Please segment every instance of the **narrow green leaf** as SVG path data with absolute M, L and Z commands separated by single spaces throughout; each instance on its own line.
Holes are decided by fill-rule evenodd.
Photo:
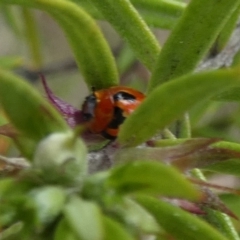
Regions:
M 125 221 L 126 222 L 131 226 L 133 231 L 135 230 L 140 231 L 146 233 L 155 234 L 161 232 L 162 230 L 159 226 L 155 219 L 149 212 L 130 197 L 125 196 L 121 205 L 121 213 L 124 217 Z
M 22 154 L 24 156 L 29 159 L 32 159 L 33 156 L 37 145 L 38 143 L 37 141 L 33 140 L 28 137 L 22 134 L 18 135 L 13 137 L 14 142 L 19 150 Z
M 173 27 L 177 22 L 184 9 L 186 4 L 173 0 L 167 0 L 169 1 L 163 0 L 159 1 L 155 0 L 148 1 L 138 0 L 131 0 L 131 2 L 138 11 L 141 16 L 146 22 L 149 26 L 161 28 L 166 29 L 172 29 Z M 92 16 L 97 19 L 104 20 L 104 18 L 102 14 L 96 9 L 91 2 L 87 2 L 83 0 L 71 0 L 74 2 L 78 4 L 82 7 Z
M 70 1 L 75 3 L 82 7 L 85 11 L 87 11 L 90 15 L 96 19 L 103 20 L 104 20 L 104 17 L 102 15 L 92 3 L 88 1 L 82 0 L 70 0 Z
M 3 70 L 0 70 L 0 102 L 4 110 L 13 124 L 23 133 L 37 143 L 40 140 L 45 137 L 49 134 L 56 131 L 65 131 L 69 129 L 63 118 L 59 115 L 55 109 L 48 103 L 23 79 Z
M 196 104 L 213 96 L 229 87 L 240 84 L 239 69 L 229 69 L 227 70 L 221 70 L 195 74 L 182 77 L 166 83 L 156 88 L 131 115 L 126 120 L 120 128 L 119 136 L 119 140 L 122 144 L 137 145 L 147 140 L 160 130 L 166 127 L 172 122 L 180 117 L 188 110 Z
M 20 27 L 18 23 L 18 20 L 13 8 L 10 6 L 8 6 L 1 4 L 0 7 L 1 14 L 3 14 L 4 19 L 10 27 L 10 28 L 16 35 L 17 36 L 19 37 L 20 35 Z
M 182 14 L 185 8 L 186 4 L 178 2 L 174 0 L 150 0 L 146 1 L 142 0 L 131 0 L 132 3 L 136 8 L 139 12 L 143 18 L 148 24 L 150 26 L 159 27 L 161 28 L 172 29 L 179 19 L 179 18 Z
M 164 46 L 159 56 L 149 87 L 149 91 L 151 91 L 159 84 L 169 80 L 193 71 L 199 62 L 204 56 L 211 46 L 225 23 L 239 4 L 239 0 L 231 0 L 227 1 L 223 0 L 211 0 L 213 1 L 205 0 L 200 1 L 198 0 L 192 0 L 189 4 Z
M 27 42 L 27 46 L 28 46 L 31 57 L 31 64 L 34 66 L 31 66 L 35 69 L 39 69 L 41 66 L 42 68 L 43 60 L 41 45 L 40 36 L 38 29 L 38 26 L 36 22 L 34 14 L 28 9 L 24 8 L 22 8 L 22 14 L 24 25 L 24 36 Z
M 184 176 L 175 169 L 160 162 L 156 162 L 140 161 L 144 159 L 138 159 L 138 161 L 131 162 L 120 166 L 113 169 L 106 183 L 121 193 L 127 194 L 131 193 L 148 192 L 152 194 L 158 194 L 177 197 L 192 199 L 197 199 L 201 194 L 195 189 L 191 183 L 186 180 Z
M 226 23 L 218 36 L 215 43 L 214 44 L 211 51 L 213 55 L 216 55 L 223 50 L 232 34 L 232 33 L 236 26 L 239 18 L 240 10 L 240 2 L 237 7 L 234 11 L 231 16 Z
M 179 2 L 175 0 L 147 0 L 149 1 L 141 0 L 131 0 L 131 3 L 133 3 L 135 7 L 140 8 L 158 11 L 158 13 L 162 12 L 162 13 L 171 15 L 173 18 L 173 16 L 178 17 L 182 14 L 186 7 L 186 4 L 182 2 Z
M 234 56 L 232 64 L 233 68 L 235 66 L 238 66 L 240 63 L 240 50 L 238 50 Z
M 226 237 L 227 237 L 228 240 L 239 240 L 239 237 L 237 232 L 234 228 L 234 227 L 229 216 L 221 212 L 217 209 L 219 211 L 216 211 L 210 208 L 205 208 L 207 209 L 204 209 L 206 213 L 205 219 L 214 227 Z
M 93 19 L 83 10 L 76 4 L 65 0 L 39 0 L 35 1 L 29 0 L 0 0 L 0 3 L 11 4 L 16 4 L 28 7 L 38 8 L 39 9 L 48 12 L 60 25 L 65 32 L 66 35 L 72 48 L 78 65 L 90 89 L 93 85 L 96 89 L 105 88 L 113 85 L 117 85 L 118 79 L 117 69 L 110 49 L 99 28 Z
M 240 101 L 240 87 L 232 87 L 234 88 L 230 88 L 230 89 L 219 94 L 214 97 L 213 100 L 218 101 Z
M 224 174 L 234 175 L 240 177 L 240 159 L 230 159 L 225 161 L 216 163 L 209 165 L 201 167 L 201 169 L 203 169 L 207 170 Z
M 89 88 L 95 87 L 97 89 L 107 88 L 110 86 L 118 84 L 118 77 L 117 68 L 115 64 L 113 56 L 100 30 L 94 21 L 84 12 L 78 7 L 73 5 L 70 7 L 65 8 L 64 4 L 60 5 L 58 13 L 56 13 L 54 7 L 55 3 L 51 6 L 47 6 L 49 12 L 58 22 L 65 32 L 71 46 L 79 67 L 82 73 Z
M 150 30 L 147 25 L 142 19 L 136 10 L 131 3 L 127 0 L 114 0 L 116 1 L 108 0 L 89 0 L 102 14 L 106 20 L 110 22 L 118 32 L 129 44 L 135 53 L 138 58 L 151 70 L 154 66 L 157 59 L 157 56 L 160 50 L 159 45 L 156 39 Z
M 216 143 L 214 143 L 212 147 L 218 149 L 218 148 L 223 149 L 225 149 L 231 151 L 235 151 L 236 153 L 240 153 L 240 144 L 238 143 L 224 141 L 220 141 Z
M 23 227 L 23 223 L 22 222 L 18 222 L 11 225 L 11 226 L 6 229 L 2 230 L 0 234 L 0 239 L 2 240 L 17 239 L 21 233 L 21 231 Z
M 137 198 L 137 202 L 145 208 L 155 217 L 157 222 L 172 236 L 180 240 L 197 240 L 201 239 L 216 240 L 228 240 L 224 236 L 208 224 L 195 216 L 188 213 L 178 208 L 160 200 L 155 199 L 150 197 L 142 196 Z
M 76 196 L 71 198 L 69 202 L 66 206 L 64 212 L 64 214 L 68 223 L 70 228 L 71 228 L 78 238 L 78 239 L 85 240 L 96 240 L 103 239 L 104 234 L 103 221 L 100 210 L 94 203 L 89 202 L 82 200 Z
M 221 173 L 234 175 L 239 176 L 240 176 L 240 144 L 223 141 L 219 141 L 221 142 L 214 143 L 211 148 L 213 153 L 209 156 L 213 155 L 212 160 L 214 161 L 209 161 L 204 158 L 203 159 L 202 163 L 203 165 L 199 167 L 204 169 Z M 214 153 L 218 154 L 218 157 L 216 154 L 214 157 Z M 205 159 L 206 161 L 203 160 Z
M 116 60 L 120 75 L 121 74 L 123 74 L 135 63 L 136 59 L 136 58 L 132 50 L 129 46 L 130 45 L 127 45 L 123 47 Z
M 104 221 L 105 235 L 103 239 L 106 240 L 134 240 L 134 239 L 119 223 L 115 221 L 110 218 L 106 217 L 104 217 Z
M 240 196 L 231 194 L 229 193 L 225 193 L 220 195 L 220 199 L 226 204 L 227 204 L 227 205 L 240 219 Z
M 23 58 L 18 56 L 6 56 L 4 57 L 0 57 L 0 68 L 9 69 L 15 68 L 19 67 L 23 65 Z
M 164 13 L 160 13 L 157 11 L 152 11 L 142 8 L 137 8 L 142 17 L 147 24 L 151 27 L 159 28 L 164 29 L 168 29 L 172 30 L 177 23 L 179 19 L 179 18 L 166 15 L 162 14 Z

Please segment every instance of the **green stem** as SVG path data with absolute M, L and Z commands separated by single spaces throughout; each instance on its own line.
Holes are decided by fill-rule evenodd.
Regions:
M 188 113 L 185 113 L 183 118 L 180 120 L 179 121 L 179 136 L 177 137 L 182 138 L 191 138 L 191 126 L 190 122 L 189 115 Z
M 176 137 L 175 136 L 169 129 L 165 128 L 162 133 L 164 138 L 172 140 L 176 140 Z

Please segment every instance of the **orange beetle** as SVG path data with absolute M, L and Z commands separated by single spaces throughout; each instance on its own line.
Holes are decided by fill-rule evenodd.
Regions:
M 103 89 L 95 91 L 93 89 L 93 93 L 91 95 L 87 96 L 82 106 L 82 111 L 84 119 L 87 123 L 88 129 L 93 133 L 100 134 L 106 138 L 112 140 L 116 138 L 118 134 L 119 127 L 123 122 L 141 103 L 146 96 L 142 93 L 129 87 L 119 86 L 114 86 L 107 89 Z

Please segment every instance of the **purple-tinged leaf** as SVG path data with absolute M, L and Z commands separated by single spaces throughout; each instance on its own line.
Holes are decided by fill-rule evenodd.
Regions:
M 236 189 L 228 187 L 218 185 L 214 184 L 198 179 L 193 178 L 189 178 L 187 179 L 191 181 L 191 182 L 203 187 L 211 188 L 222 191 L 228 192 L 234 194 L 236 194 L 240 196 L 240 191 Z
M 43 85 L 46 94 L 49 101 L 60 113 L 67 122 L 69 126 L 73 128 L 77 126 L 78 125 L 83 125 L 84 128 L 84 126 L 85 121 L 83 118 L 82 111 L 67 103 L 61 99 L 54 95 L 54 94 L 49 87 L 45 78 L 41 73 L 40 75 L 41 81 Z M 104 138 L 100 135 L 91 133 L 87 129 L 82 132 L 81 137 L 85 140 L 86 144 L 90 146 L 90 148 L 97 149 L 99 144 L 100 149 L 102 145 L 106 144 L 106 139 Z
M 51 90 L 48 86 L 45 78 L 41 73 L 40 75 L 41 81 L 43 85 L 45 91 L 47 95 L 47 97 L 49 101 L 61 114 L 65 119 L 71 128 L 84 122 L 81 110 L 77 109 L 71 105 L 62 100 L 56 96 L 55 96 Z
M 13 138 L 19 135 L 19 131 L 11 124 L 7 123 L 9 124 L 5 124 L 1 126 L 0 127 L 0 135 L 3 135 L 8 137 Z
M 240 152 L 228 149 L 218 148 L 217 148 L 209 146 L 200 151 L 193 153 L 195 154 L 190 154 L 189 156 L 180 158 L 176 160 L 173 164 L 177 167 L 182 169 L 184 167 L 186 170 L 194 168 L 204 168 L 208 166 L 214 165 L 214 164 L 227 161 L 231 159 L 239 159 L 239 165 L 240 163 Z
M 176 165 L 180 169 L 184 171 L 189 169 L 195 167 L 195 158 L 199 155 L 212 144 L 219 140 L 213 139 L 200 138 L 196 139 L 187 140 L 177 145 L 160 147 L 153 147 L 135 148 L 131 148 L 120 150 L 116 156 L 116 161 L 122 162 L 123 161 L 148 160 L 155 161 L 159 161 Z
M 196 204 L 198 203 L 194 203 L 187 200 L 174 198 L 164 198 L 165 201 L 170 203 L 181 208 L 182 208 L 182 209 L 194 214 L 200 215 L 204 215 L 206 213 Z
M 237 216 L 222 202 L 218 196 L 209 189 L 205 187 L 203 189 L 202 187 L 203 194 L 204 192 L 204 197 L 202 201 L 199 205 L 200 206 L 204 209 L 206 210 L 206 208 L 209 209 L 217 210 L 218 211 L 224 213 L 229 216 L 237 220 L 239 220 Z
M 164 198 L 165 201 L 171 203 L 171 204 L 179 207 L 184 210 L 197 215 L 207 215 L 207 213 L 206 209 L 209 209 L 216 210 L 229 216 L 237 220 L 238 220 L 238 217 L 220 200 L 218 196 L 208 189 L 207 188 L 203 188 L 202 190 L 204 194 L 203 195 L 204 197 L 198 202 L 191 202 L 187 200 L 183 199 L 173 198 Z
M 176 167 L 182 171 L 186 171 L 195 168 L 205 168 L 223 162 L 234 159 L 240 167 L 240 150 L 235 147 L 235 149 L 221 145 L 219 140 L 215 139 L 209 139 L 199 138 L 197 139 L 192 139 L 183 141 L 181 140 L 171 140 L 171 146 L 166 146 L 166 141 L 163 140 L 162 147 L 153 147 L 135 148 L 131 148 L 120 150 L 116 156 L 116 161 L 120 162 L 125 161 L 147 160 L 154 161 L 159 161 L 174 165 Z M 156 145 L 161 146 L 160 141 Z

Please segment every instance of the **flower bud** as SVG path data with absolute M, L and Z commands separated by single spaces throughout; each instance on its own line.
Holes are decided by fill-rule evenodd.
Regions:
M 68 132 L 54 133 L 49 136 L 41 141 L 37 148 L 35 152 L 33 165 L 40 170 L 42 176 L 45 180 L 49 182 L 62 183 L 77 182 L 79 183 L 87 172 L 87 159 L 86 161 L 87 150 L 84 144 L 81 140 L 72 130 Z

